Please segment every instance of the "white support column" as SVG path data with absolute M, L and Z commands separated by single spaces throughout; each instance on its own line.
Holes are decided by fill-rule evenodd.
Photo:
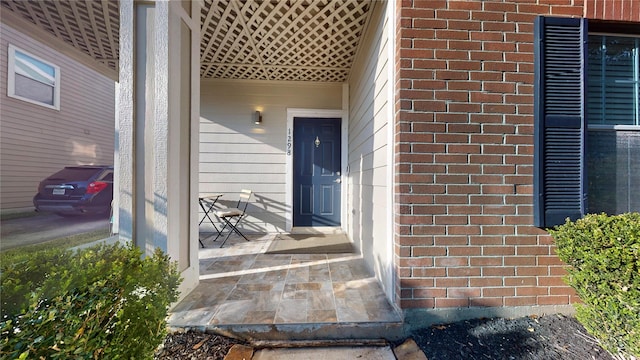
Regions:
M 166 170 L 165 190 L 167 207 L 165 212 L 156 216 L 163 215 L 167 228 L 167 251 L 177 263 L 183 278 L 181 293 L 185 294 L 196 286 L 199 280 L 198 239 L 198 205 L 199 155 L 200 84 L 199 71 L 200 15 L 199 1 L 187 1 L 183 2 L 169 1 L 167 5 L 168 36 L 167 67 L 165 72 L 168 76 L 166 91 L 161 91 L 168 99 L 168 120 L 166 129 L 162 129 L 167 139 L 166 145 L 156 150 L 165 152 Z
M 153 178 L 150 183 L 152 196 L 148 196 L 148 201 L 153 204 L 152 219 L 154 230 L 151 237 L 154 248 L 158 248 L 173 256 L 169 251 L 168 236 L 169 227 L 168 220 L 168 209 L 169 165 L 168 153 L 169 139 L 168 129 L 170 121 L 175 121 L 169 115 L 169 55 L 173 39 L 169 39 L 170 1 L 156 1 L 155 6 L 155 13 L 152 21 L 154 30 L 152 36 L 148 41 L 153 43 L 153 58 L 154 62 L 153 73 L 153 87 L 151 88 L 153 101 L 153 127 L 150 132 L 153 140 L 144 151 L 151 151 L 153 166 Z
M 119 161 L 113 165 L 119 168 L 116 170 L 119 192 L 114 195 L 118 197 L 119 236 L 122 241 L 131 241 L 133 237 L 133 185 L 134 163 L 133 159 L 134 149 L 134 71 L 134 11 L 133 0 L 120 0 L 119 82 L 116 101 L 118 105 L 116 118 L 117 124 L 116 136 L 117 140 L 117 146 L 116 151 Z
M 176 261 L 183 277 L 180 292 L 184 295 L 198 284 L 198 232 L 197 223 L 198 161 L 199 87 L 199 2 L 176 2 L 170 1 L 140 2 L 121 0 L 120 48 L 121 52 L 118 124 L 119 180 L 120 225 L 121 239 L 132 239 L 148 255 L 158 247 Z

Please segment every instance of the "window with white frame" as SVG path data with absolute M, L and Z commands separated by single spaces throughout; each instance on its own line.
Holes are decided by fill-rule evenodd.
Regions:
M 588 39 L 587 72 L 587 140 L 586 145 L 587 188 L 589 195 L 588 212 L 615 214 L 640 210 L 640 37 L 620 34 L 589 34 Z
M 60 109 L 60 68 L 12 45 L 9 45 L 8 52 L 8 74 L 7 95 L 11 97 L 35 104 L 58 110 Z

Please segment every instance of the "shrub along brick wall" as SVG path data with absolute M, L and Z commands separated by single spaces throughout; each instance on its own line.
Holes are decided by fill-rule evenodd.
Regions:
M 615 8 L 603 9 L 597 1 L 552 0 L 531 2 L 404 0 L 397 3 L 399 16 L 397 27 L 397 87 L 395 136 L 396 188 L 395 246 L 398 266 L 397 297 L 402 308 L 443 308 L 447 307 L 565 305 L 576 300 L 574 292 L 562 282 L 563 264 L 556 256 L 550 235 L 532 225 L 533 138 L 534 20 L 537 15 L 573 16 L 640 21 L 640 8 L 631 16 L 631 1 L 615 1 L 606 3 Z

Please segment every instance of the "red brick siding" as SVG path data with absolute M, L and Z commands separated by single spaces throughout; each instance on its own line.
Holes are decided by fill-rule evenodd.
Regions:
M 584 17 L 589 18 L 607 20 L 615 20 L 632 21 L 636 22 L 640 21 L 640 1 L 636 0 L 585 0 Z
M 532 226 L 533 114 L 533 21 L 537 15 L 612 17 L 639 21 L 640 9 L 633 15 L 627 14 L 638 5 L 635 1 L 608 1 L 615 9 L 602 9 L 599 1 L 549 0 L 504 2 L 487 1 L 403 0 L 397 4 L 395 164 L 395 246 L 398 278 L 396 295 L 401 308 L 430 308 L 484 306 L 565 305 L 577 300 L 573 291 L 562 283 L 563 265 L 556 257 L 551 239 L 547 233 Z

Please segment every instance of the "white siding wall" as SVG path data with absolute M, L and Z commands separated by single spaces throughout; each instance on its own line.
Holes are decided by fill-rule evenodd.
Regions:
M 0 211 L 5 212 L 33 209 L 32 200 L 40 180 L 67 165 L 90 164 L 112 164 L 114 149 L 114 106 L 115 90 L 113 81 L 49 47 L 4 24 L 0 24 L 0 202 Z M 7 60 L 9 43 L 58 66 L 61 74 L 60 111 L 25 102 L 7 96 Z
M 200 169 L 199 194 L 224 193 L 218 204 L 228 206 L 237 204 L 239 190 L 246 188 L 254 191 L 248 212 L 250 216 L 243 221 L 246 232 L 268 232 L 285 231 L 285 211 L 288 206 L 285 202 L 286 159 L 285 150 L 286 142 L 287 108 L 338 109 L 342 108 L 342 84 L 277 83 L 241 81 L 218 81 L 209 80 L 201 82 L 200 157 L 199 163 Z M 262 125 L 254 125 L 253 118 L 256 110 L 260 110 L 263 118 Z M 201 231 L 211 231 L 212 227 L 205 222 L 200 226 Z
M 384 17 L 385 3 L 377 3 L 365 40 L 355 64 L 349 84 L 350 89 L 349 120 L 349 149 L 348 160 L 350 169 L 348 183 L 349 234 L 360 247 L 366 261 L 380 279 L 388 295 L 393 293 L 390 270 L 392 269 L 392 255 L 389 250 L 392 239 L 392 229 L 388 229 L 388 220 L 392 205 L 389 200 L 390 183 L 388 173 L 391 169 L 388 153 L 388 131 L 392 131 L 389 107 L 393 105 L 389 97 L 389 66 L 394 66 L 389 60 L 388 54 L 390 43 L 387 34 L 388 19 Z

